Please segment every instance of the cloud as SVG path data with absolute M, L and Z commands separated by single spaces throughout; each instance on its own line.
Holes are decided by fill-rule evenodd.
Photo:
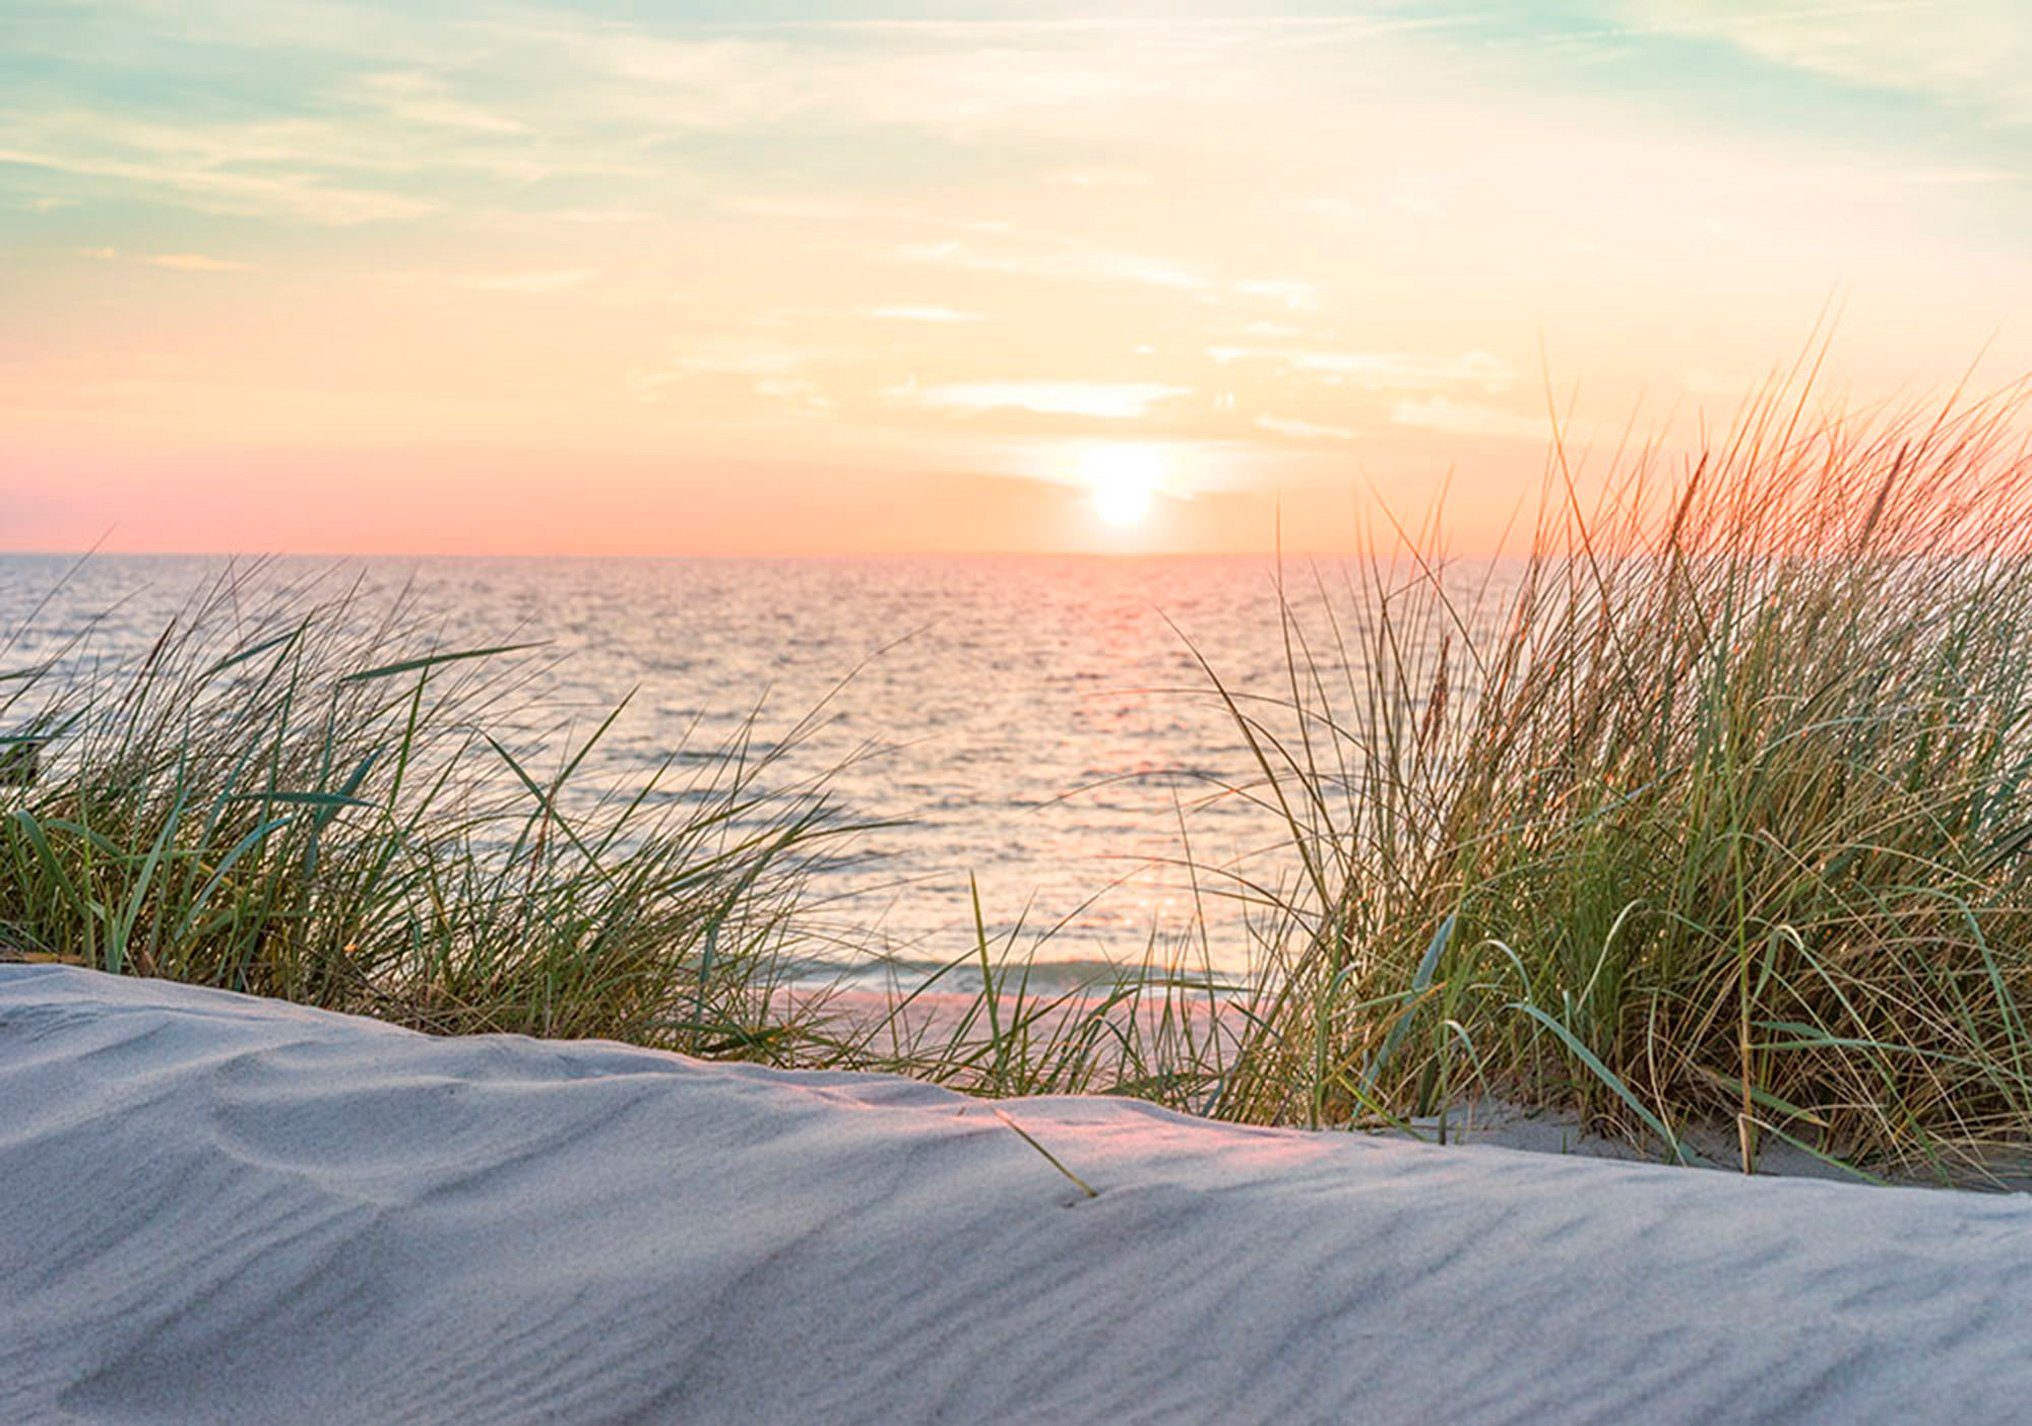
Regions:
M 23 142 L 0 148 L 0 163 L 111 180 L 177 200 L 199 210 L 244 216 L 282 215 L 321 225 L 344 226 L 411 219 L 436 211 L 439 205 L 430 199 L 332 182 L 328 175 L 302 168 L 277 170 L 274 160 L 251 150 L 246 156 L 174 154 L 158 156 L 141 145 L 122 143 L 122 130 L 94 117 L 71 115 L 71 134 L 85 136 L 82 144 L 57 136 L 40 142 L 33 133 Z M 267 166 L 266 171 L 249 171 L 256 162 Z M 325 161 L 306 155 L 307 164 Z
M 753 388 L 755 395 L 768 400 L 790 403 L 799 414 L 818 414 L 831 410 L 834 403 L 828 398 L 809 380 L 794 377 L 770 376 L 757 381 Z
M 904 245 L 896 254 L 902 260 L 976 271 L 1051 279 L 1141 284 L 1183 291 L 1208 291 L 1214 282 L 1203 270 L 1165 259 L 1067 241 L 1040 250 L 991 252 L 956 240 Z
M 1317 287 L 1310 283 L 1288 279 L 1245 279 L 1235 283 L 1235 290 L 1242 295 L 1279 303 L 1292 310 L 1306 310 L 1317 306 L 1319 295 Z
M 1525 416 L 1511 411 L 1480 404 L 1464 403 L 1442 397 L 1399 400 L 1391 408 L 1389 421 L 1398 426 L 1471 437 L 1547 441 L 1552 436 L 1552 426 L 1547 418 Z
M 1258 417 L 1254 424 L 1261 429 L 1297 440 L 1320 440 L 1349 441 L 1357 439 L 1357 432 L 1349 428 L 1336 425 L 1316 423 L 1267 414 Z
M 733 132 L 800 123 L 930 130 L 945 134 L 1054 131 L 1072 136 L 1187 84 L 1204 83 L 1221 73 L 1223 56 L 1211 45 L 1153 43 L 1132 48 L 1025 28 L 1007 29 L 966 23 L 889 26 L 800 21 L 689 33 L 659 33 L 647 26 L 524 11 L 524 15 L 471 27 L 499 51 L 543 54 L 552 68 L 578 79 L 595 114 L 670 129 Z
M 166 254 L 147 255 L 139 260 L 151 265 L 175 270 L 212 272 L 249 270 L 251 265 L 244 262 L 216 258 L 196 253 L 172 253 Z
M 1038 414 L 1071 415 L 1108 419 L 1134 419 L 1146 416 L 1154 405 L 1191 394 L 1191 388 L 1155 383 L 1103 383 L 1032 380 L 1024 381 L 956 383 L 919 387 L 913 380 L 882 392 L 890 400 L 933 410 L 975 414 L 999 409 L 1020 410 Z
M 1342 351 L 1221 344 L 1202 349 L 1208 358 L 1222 366 L 1244 361 L 1278 363 L 1286 371 L 1315 376 L 1331 386 L 1351 386 L 1370 391 L 1435 391 L 1464 386 L 1498 395 L 1514 386 L 1514 371 L 1508 362 L 1480 349 L 1449 356 L 1404 352 Z M 1249 330 L 1256 333 L 1286 335 L 1296 330 L 1282 324 L 1254 324 Z
M 1427 391 L 1462 385 L 1473 386 L 1491 394 L 1501 394 L 1514 384 L 1514 370 L 1506 361 L 1490 353 L 1477 350 L 1445 357 L 1414 353 L 1379 352 L 1294 351 L 1283 354 L 1294 370 L 1322 375 L 1335 384 L 1350 384 L 1367 390 Z
M 973 323 L 983 320 L 982 314 L 937 306 L 891 306 L 865 309 L 865 314 L 875 319 L 937 324 Z
M 812 395 L 816 404 L 829 405 L 799 376 L 811 363 L 835 354 L 821 349 L 785 345 L 762 340 L 711 341 L 687 351 L 662 367 L 629 369 L 624 378 L 625 389 L 636 401 L 661 402 L 669 388 L 694 379 L 755 378 L 752 388 L 757 394 L 780 400 Z
M 478 134 L 515 135 L 527 132 L 527 126 L 508 116 L 454 96 L 443 80 L 427 73 L 393 72 L 370 75 L 360 85 L 369 102 L 405 123 Z
M 217 258 L 197 253 L 124 254 L 114 246 L 80 248 L 79 255 L 103 261 L 125 261 L 179 271 L 208 272 L 242 271 L 251 270 L 252 265 L 244 262 Z
M 1640 5 L 1628 0 L 1618 7 L 1634 25 L 1677 38 L 1726 44 L 1758 60 L 1852 86 L 1923 97 L 1951 107 L 1974 109 L 2010 124 L 2032 123 L 2032 35 L 2021 0 L 1964 0 L 1958 4 L 1829 3 L 1825 0 L 1788 0 L 1753 7 L 1721 0 L 1650 0 Z

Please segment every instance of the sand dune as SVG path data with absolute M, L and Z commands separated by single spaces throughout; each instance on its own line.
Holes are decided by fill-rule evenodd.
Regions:
M 440 1039 L 249 998 L 52 967 L 0 967 L 0 1421 L 569 1422 L 2015 1420 L 2032 1397 L 2032 1206 L 2025 1199 L 1761 1179 L 1506 1151 L 1216 1127 L 1122 1101 L 1038 1100 L 1009 1105 L 1010 1116 L 1100 1192 L 1090 1200 L 990 1111 L 944 1091 L 887 1078 L 760 1071 L 599 1044 Z

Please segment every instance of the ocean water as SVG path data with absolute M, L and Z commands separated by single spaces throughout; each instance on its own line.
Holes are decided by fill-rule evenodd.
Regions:
M 540 638 L 562 656 L 542 690 L 585 730 L 624 696 L 634 698 L 587 774 L 619 785 L 640 780 L 679 745 L 710 749 L 756 711 L 761 739 L 777 738 L 823 702 L 824 718 L 784 766 L 799 773 L 837 767 L 831 790 L 847 815 L 895 824 L 861 834 L 855 856 L 820 876 L 826 915 L 858 938 L 912 963 L 962 956 L 973 942 L 969 875 L 977 880 L 991 928 L 1061 926 L 1042 951 L 1049 961 L 1136 960 L 1151 942 L 1204 932 L 1215 963 L 1237 969 L 1249 954 L 1239 909 L 1221 896 L 1196 896 L 1178 863 L 1188 835 L 1194 860 L 1275 880 L 1283 868 L 1276 818 L 1219 787 L 1251 782 L 1251 758 L 1198 660 L 1201 655 L 1234 688 L 1275 695 L 1284 670 L 1276 566 L 1262 558 L 1021 558 L 556 560 L 450 559 L 279 562 L 263 579 L 363 578 L 371 600 L 407 585 L 454 647 Z M 63 581 L 71 561 L 52 556 L 0 556 L 0 643 L 17 634 L 7 665 L 23 665 L 89 626 L 98 657 L 137 656 L 200 585 L 219 576 L 224 561 L 197 557 L 95 557 Z M 1285 570 L 1294 587 L 1312 588 L 1315 566 Z

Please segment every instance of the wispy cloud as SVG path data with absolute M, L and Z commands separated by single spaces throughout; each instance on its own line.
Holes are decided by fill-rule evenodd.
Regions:
M 218 272 L 249 270 L 253 265 L 244 262 L 216 258 L 196 253 L 150 254 L 141 260 L 156 267 L 187 271 Z
M 408 71 L 369 75 L 360 86 L 369 102 L 405 123 L 486 135 L 515 135 L 527 132 L 527 125 L 501 112 L 456 96 L 443 78 L 427 73 Z
M 1030 381 L 950 383 L 921 386 L 912 381 L 884 390 L 884 396 L 894 402 L 936 411 L 979 413 L 1003 409 L 1054 415 L 1067 415 L 1119 420 L 1144 417 L 1158 404 L 1191 394 L 1191 388 L 1157 383 Z
M 816 389 L 804 374 L 810 366 L 837 353 L 765 339 L 736 338 L 697 343 L 661 367 L 633 367 L 624 376 L 625 391 L 640 402 L 663 401 L 673 387 L 695 380 L 749 379 L 749 389 L 762 396 L 777 400 L 816 396 Z
M 1390 423 L 1404 427 L 1445 433 L 1457 436 L 1546 441 L 1550 439 L 1552 427 L 1547 418 L 1529 416 L 1483 404 L 1460 402 L 1443 396 L 1395 401 L 1390 412 Z
M 1007 249 L 989 251 L 954 239 L 907 245 L 896 250 L 902 260 L 974 271 L 1078 281 L 1131 283 L 1183 291 L 1207 291 L 1215 285 L 1210 275 L 1198 267 L 1166 259 L 1067 241 L 1029 250 Z
M 2021 0 L 1960 0 L 1954 4 L 1830 3 L 1826 0 L 1787 0 L 1755 7 L 1725 0 L 1626 0 L 1617 7 L 1636 26 L 1682 38 L 1727 44 L 1756 59 L 1851 86 L 1925 97 L 1951 107 L 1979 110 L 2007 124 L 2032 123 L 2032 33 Z
M 1452 356 L 1399 352 L 1296 351 L 1282 354 L 1293 369 L 1322 376 L 1333 382 L 1375 391 L 1416 391 L 1437 390 L 1452 386 L 1472 386 L 1494 395 L 1506 391 L 1514 384 L 1514 369 L 1501 358 L 1479 349 Z
M 1423 392 L 1468 387 L 1494 395 L 1508 391 L 1515 383 L 1515 371 L 1509 362 L 1487 351 L 1473 350 L 1451 355 L 1397 351 L 1361 351 L 1222 344 L 1204 348 L 1205 355 L 1222 366 L 1249 361 L 1288 373 L 1302 374 L 1329 385 L 1384 392 Z M 1280 324 L 1260 324 L 1251 330 L 1267 334 L 1290 334 L 1296 329 Z
M 1350 441 L 1357 439 L 1358 433 L 1347 427 L 1288 418 L 1267 414 L 1257 417 L 1254 424 L 1260 429 L 1296 440 L 1308 440 Z
M 935 324 L 962 324 L 983 321 L 983 314 L 938 306 L 907 306 L 889 306 L 866 309 L 866 315 L 875 319 Z
M 1313 284 L 1297 280 L 1277 278 L 1273 279 L 1244 279 L 1235 283 L 1235 290 L 1242 295 L 1278 303 L 1292 310 L 1305 310 L 1316 306 L 1319 299 L 1319 289 Z
M 0 163 L 101 179 L 158 199 L 170 198 L 202 211 L 241 215 L 283 215 L 315 224 L 338 226 L 413 219 L 437 210 L 437 202 L 419 196 L 349 184 L 324 171 L 325 161 L 311 156 L 305 167 L 289 167 L 250 153 L 246 160 L 149 151 L 153 147 L 122 142 L 123 127 L 87 117 L 71 117 L 69 138 L 60 134 L 44 139 L 33 133 L 11 145 L 0 146 Z
M 797 377 L 773 376 L 759 379 L 753 386 L 754 394 L 766 400 L 789 404 L 797 413 L 805 415 L 819 415 L 830 411 L 835 404 L 811 380 Z
M 125 253 L 112 246 L 79 248 L 79 255 L 103 261 L 124 261 L 172 270 L 198 272 L 222 272 L 251 270 L 252 264 L 195 253 Z

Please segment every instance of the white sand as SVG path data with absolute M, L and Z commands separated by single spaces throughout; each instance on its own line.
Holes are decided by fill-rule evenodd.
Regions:
M 1090 1202 L 982 1105 L 887 1077 L 765 1072 L 598 1044 L 439 1039 L 242 997 L 42 966 L 0 968 L 0 1422 L 1073 1422 L 2019 1420 L 2032 1402 L 2032 1203 L 2023 1198 L 1762 1179 L 1548 1155 L 1218 1127 L 1118 1101 L 1042 1100 L 1011 1104 L 1012 1116 L 1102 1193 Z

